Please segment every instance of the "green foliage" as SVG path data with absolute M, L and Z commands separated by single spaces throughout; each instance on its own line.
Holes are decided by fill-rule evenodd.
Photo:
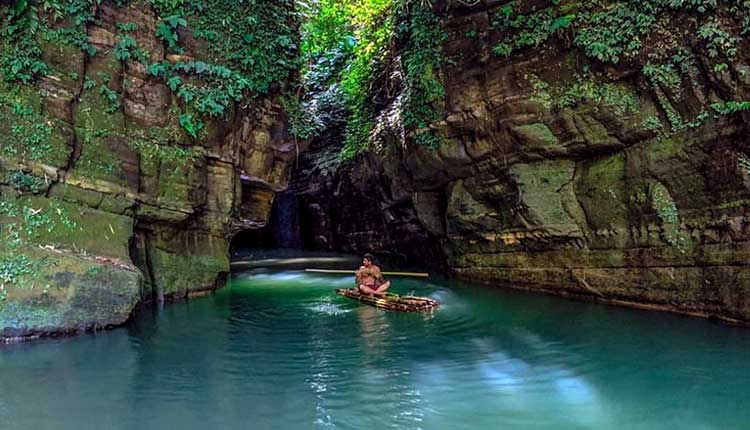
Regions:
M 24 254 L 16 254 L 18 255 L 8 256 L 0 258 L 0 283 L 4 284 L 15 283 L 21 276 L 33 274 L 36 270 L 35 268 L 36 264 Z M 0 300 L 5 300 L 7 297 L 7 293 L 0 295 Z M 3 288 L 3 292 L 5 292 L 4 287 Z
M 102 271 L 102 267 L 100 266 L 92 266 L 88 268 L 85 273 L 88 276 L 95 276 L 101 272 Z
M 415 142 L 435 148 L 442 139 L 428 127 L 441 117 L 444 89 L 441 82 L 440 69 L 445 60 L 442 54 L 442 45 L 446 37 L 440 26 L 440 21 L 426 3 L 397 0 L 349 0 L 343 1 L 323 0 L 302 28 L 303 37 L 302 48 L 303 58 L 308 65 L 303 74 L 306 86 L 320 91 L 324 88 L 339 85 L 349 112 L 344 135 L 345 144 L 340 157 L 344 160 L 350 159 L 368 146 L 379 107 L 375 89 L 387 81 L 388 65 L 393 63 L 392 47 L 395 42 L 403 47 L 400 58 L 403 68 L 405 89 L 401 109 L 403 123 Z M 318 128 L 319 118 L 310 117 L 305 121 L 295 121 L 305 127 L 297 127 L 304 136 Z M 300 119 L 304 117 L 296 113 L 290 117 Z
M 340 155 L 342 159 L 349 159 L 366 147 L 373 124 L 376 107 L 371 98 L 371 86 L 388 54 L 388 45 L 392 42 L 394 30 L 393 0 L 322 0 L 318 6 L 308 14 L 308 19 L 302 26 L 302 57 L 307 66 L 303 72 L 305 86 L 319 91 L 330 85 L 338 85 L 349 114 L 346 124 L 344 150 Z M 320 120 L 315 117 L 296 122 L 307 125 L 298 128 L 304 134 L 315 129 Z M 300 115 L 293 112 L 290 118 L 303 119 L 309 115 Z
M 342 159 L 365 148 L 369 141 L 371 132 L 374 126 L 375 107 L 370 98 L 371 83 L 376 79 L 376 67 L 385 63 L 388 54 L 387 47 L 393 38 L 393 16 L 392 11 L 393 3 L 389 0 L 364 0 L 359 2 L 351 2 L 350 9 L 355 29 L 354 36 L 356 40 L 351 59 L 341 78 L 341 86 L 351 113 L 345 133 L 345 149 Z
M 87 76 L 87 77 L 84 78 L 83 85 L 83 89 L 85 90 L 89 90 L 93 89 L 96 85 L 96 81 Z
M 200 157 L 201 151 L 194 147 L 180 145 L 177 141 L 174 136 L 166 136 L 157 129 L 153 129 L 148 132 L 139 131 L 136 135 L 132 136 L 130 142 L 132 147 L 137 150 L 140 156 L 142 167 L 151 171 L 164 167 L 161 174 L 164 175 L 167 171 L 168 180 L 183 180 L 187 167 Z
M 529 75 L 525 75 L 525 79 L 527 80 L 534 91 L 532 99 L 542 105 L 545 109 L 550 110 L 553 106 L 553 101 L 552 94 L 550 94 L 550 85 L 535 74 L 531 74 Z
M 77 47 L 92 57 L 97 51 L 90 42 L 85 30 L 85 24 L 93 20 L 92 9 L 92 0 L 44 0 L 40 2 L 19 1 L 12 7 L 0 5 L 0 68 L 3 81 L 29 83 L 52 72 L 50 68 L 42 59 L 41 40 L 56 44 L 63 44 Z M 50 21 L 55 22 L 55 26 L 50 26 Z
M 624 85 L 620 85 L 608 83 L 597 83 L 590 77 L 586 78 L 578 77 L 576 82 L 564 88 L 562 92 L 556 97 L 559 108 L 573 107 L 584 101 L 591 101 L 597 104 L 611 108 L 615 114 L 620 115 L 634 114 L 638 112 L 639 108 L 639 102 L 637 96 L 632 89 Z
M 0 219 L 2 219 L 0 237 L 9 248 L 15 249 L 33 239 L 38 239 L 44 232 L 49 233 L 56 230 L 71 231 L 79 226 L 72 220 L 63 205 L 56 198 L 50 198 L 48 207 L 34 207 L 26 201 L 18 200 L 12 201 L 0 200 Z
M 649 116 L 644 120 L 643 124 L 643 128 L 647 130 L 659 133 L 663 130 L 664 126 L 661 120 L 656 116 Z
M 312 11 L 313 15 L 301 25 L 301 53 L 305 61 L 312 61 L 322 56 L 326 56 L 336 51 L 351 51 L 355 44 L 354 31 L 347 8 L 344 6 L 345 2 L 333 0 L 321 0 L 316 10 Z
M 172 15 L 165 18 L 157 25 L 156 32 L 156 36 L 162 40 L 166 45 L 169 51 L 179 53 L 183 53 L 184 51 L 178 44 L 179 39 L 178 28 L 187 26 L 187 22 L 181 15 Z
M 52 137 L 53 129 L 52 124 L 42 112 L 39 105 L 32 105 L 28 96 L 22 93 L 20 87 L 15 87 L 0 92 L 0 122 L 10 125 L 10 133 L 3 137 L 3 141 L 0 145 L 0 156 L 8 156 L 31 161 L 42 161 L 53 153 Z
M 174 14 L 183 8 L 186 2 L 185 0 L 148 0 L 160 16 L 168 16 Z
M 304 140 L 310 139 L 316 136 L 323 130 L 325 126 L 320 117 L 316 113 L 314 109 L 309 105 L 312 101 L 307 103 L 303 103 L 296 97 L 288 95 L 281 99 L 282 107 L 288 118 L 290 134 L 297 139 Z
M 129 22 L 125 23 L 117 22 L 115 25 L 117 29 L 123 32 L 133 32 L 137 30 L 138 29 L 138 25 L 137 24 L 133 22 Z
M 218 117 L 224 115 L 233 104 L 242 100 L 248 91 L 252 91 L 251 83 L 246 76 L 226 67 L 211 64 L 199 61 L 173 63 L 165 62 L 151 64 L 148 70 L 150 74 L 164 79 L 171 90 L 184 102 L 199 113 L 209 116 Z M 183 77 L 194 77 L 190 81 L 186 81 Z
M 121 61 L 125 61 L 131 59 L 145 60 L 145 56 L 142 52 L 137 49 L 137 44 L 134 38 L 128 35 L 121 37 L 120 42 L 116 45 L 114 54 L 115 58 Z
M 108 102 L 108 106 L 105 108 L 105 112 L 109 113 L 113 113 L 119 110 L 121 106 L 119 99 L 119 94 L 113 89 L 109 88 L 108 84 L 112 78 L 103 74 L 100 74 L 99 78 L 103 81 L 99 87 L 98 93 Z
M 682 90 L 681 77 L 672 64 L 664 64 L 656 65 L 649 63 L 643 67 L 643 73 L 654 85 L 658 85 L 674 94 L 674 95 L 679 96 Z
M 206 2 L 193 2 L 186 8 L 184 16 L 196 35 L 209 41 L 207 45 L 212 62 L 219 64 L 242 76 L 249 91 L 255 94 L 266 94 L 273 82 L 283 83 L 299 69 L 299 59 L 297 52 L 299 47 L 298 20 L 297 16 L 291 12 L 294 8 L 293 0 L 282 0 L 274 2 L 270 6 L 266 1 L 258 0 L 237 1 L 233 0 L 214 0 Z
M 16 82 L 29 83 L 38 77 L 46 75 L 49 71 L 48 66 L 41 60 L 42 52 L 37 40 L 44 29 L 35 7 L 28 6 L 26 2 L 16 2 L 16 8 L 8 10 L 8 7 L 0 6 L 0 62 L 0 72 L 4 81 L 9 82 Z
M 730 101 L 723 103 L 715 103 L 711 105 L 711 108 L 720 115 L 730 115 L 742 112 L 746 112 L 750 111 L 750 101 Z
M 741 28 L 740 35 L 747 36 L 750 32 L 750 0 L 737 0 L 736 2 L 737 4 L 729 10 L 734 14 L 736 14 L 742 17 Z
M 680 222 L 679 213 L 676 205 L 669 192 L 663 184 L 656 182 L 649 186 L 650 201 L 652 207 L 655 212 L 661 226 L 662 231 L 661 234 L 664 241 L 678 249 L 681 253 L 685 253 L 689 244 L 689 239 L 680 229 Z
M 6 183 L 20 192 L 38 193 L 44 189 L 46 184 L 44 179 L 34 176 L 20 170 L 12 170 L 7 173 L 5 180 Z
M 405 95 L 402 107 L 402 118 L 405 129 L 414 133 L 414 138 L 417 143 L 430 148 L 437 148 L 443 139 L 434 131 L 429 129 L 430 125 L 441 118 L 444 107 L 445 92 L 439 73 L 445 59 L 442 53 L 442 45 L 448 37 L 441 28 L 440 20 L 430 8 L 414 3 L 409 10 L 401 8 L 399 16 L 398 37 L 405 41 L 402 56 L 404 72 Z
M 729 58 L 735 56 L 737 40 L 721 27 L 714 16 L 716 8 L 722 3 L 731 13 L 740 14 L 749 6 L 747 0 L 728 0 L 721 2 L 717 0 L 623 0 L 603 5 L 600 1 L 587 2 L 578 22 L 584 23 L 576 31 L 575 43 L 590 57 L 606 62 L 616 63 L 625 58 L 632 58 L 641 52 L 643 38 L 648 36 L 668 13 L 682 11 L 694 15 L 701 20 L 709 18 L 698 30 L 699 37 L 707 41 L 708 48 L 712 57 L 722 54 Z
M 571 26 L 576 18 L 576 14 L 564 13 L 557 5 L 561 2 L 557 0 L 552 0 L 552 6 L 539 11 L 534 8 L 527 14 L 520 13 L 519 9 L 523 6 L 514 1 L 510 2 L 499 9 L 492 24 L 495 29 L 501 32 L 503 36 L 500 42 L 493 47 L 493 53 L 502 56 L 510 56 L 514 51 L 531 46 L 538 46 L 549 39 L 552 35 Z
M 53 43 L 65 44 L 76 47 L 90 56 L 94 56 L 97 51 L 90 41 L 87 34 L 86 25 L 94 21 L 93 10 L 93 0 L 44 0 L 42 10 L 54 9 L 56 13 L 53 18 L 56 22 L 56 28 L 45 28 L 43 35 L 45 39 Z M 58 16 L 57 12 L 61 12 Z
M 17 283 L 25 276 L 32 275 L 49 263 L 47 259 L 32 259 L 23 253 L 23 247 L 29 244 L 31 239 L 38 239 L 45 232 L 49 233 L 55 230 L 69 231 L 78 227 L 69 217 L 67 211 L 56 199 L 51 198 L 48 207 L 34 207 L 26 200 L 12 200 L 0 199 L 0 237 L 6 249 L 12 252 L 0 256 L 0 301 L 7 297 L 5 285 Z
M 710 58 L 716 58 L 721 55 L 730 60 L 735 58 L 737 54 L 737 48 L 738 38 L 731 36 L 729 32 L 723 29 L 717 19 L 712 19 L 701 26 L 698 30 L 699 37 L 704 40 L 707 44 L 708 53 Z
M 179 115 L 179 123 L 182 128 L 194 139 L 198 137 L 198 133 L 203 129 L 203 123 L 193 118 L 191 114 L 184 113 Z
M 748 156 L 744 154 L 739 152 L 737 160 L 737 165 L 745 175 L 750 176 L 750 158 L 746 157 Z
M 642 45 L 641 38 L 650 32 L 656 21 L 656 16 L 651 12 L 651 8 L 629 1 L 622 1 L 613 3 L 601 10 L 594 9 L 585 13 L 580 20 L 588 24 L 577 30 L 575 43 L 582 48 L 588 56 L 602 61 L 616 63 L 623 57 L 632 57 L 638 53 Z
M 554 87 L 535 75 L 527 75 L 526 79 L 534 91 L 533 100 L 537 101 L 546 109 L 557 109 L 574 108 L 581 105 L 592 104 L 596 107 L 600 106 L 609 108 L 616 114 L 620 116 L 637 114 L 639 107 L 639 99 L 633 90 L 625 85 L 597 82 L 598 78 L 593 75 L 576 75 L 574 83 Z

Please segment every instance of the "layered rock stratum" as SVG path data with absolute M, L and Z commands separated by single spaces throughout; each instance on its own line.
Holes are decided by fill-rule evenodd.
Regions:
M 612 303 L 691 314 L 750 323 L 750 236 L 749 199 L 750 45 L 748 41 L 750 3 L 739 1 L 696 2 L 564 1 L 437 3 L 433 7 L 447 36 L 442 46 L 446 60 L 441 74 L 446 104 L 429 128 L 444 138 L 436 150 L 415 143 L 414 132 L 401 124 L 404 83 L 381 108 L 369 148 L 348 165 L 336 157 L 341 139 L 329 134 L 313 142 L 292 182 L 305 209 L 306 239 L 311 247 L 401 253 L 443 266 L 461 278 Z M 391 85 L 406 75 L 398 60 L 387 71 Z M 397 60 L 403 53 L 403 44 L 392 54 Z
M 44 6 L 19 1 L 3 10 L 3 53 L 0 62 L 5 83 L 0 84 L 0 336 L 10 338 L 100 329 L 125 322 L 139 303 L 181 297 L 220 286 L 229 272 L 228 239 L 237 231 L 266 223 L 275 192 L 286 187 L 289 167 L 297 147 L 286 131 L 286 119 L 279 102 L 280 83 L 293 76 L 295 64 L 278 64 L 297 55 L 292 38 L 296 33 L 292 2 L 280 2 L 269 10 L 264 3 L 248 2 L 227 12 L 233 2 L 206 2 L 206 11 L 192 10 L 183 16 L 177 11 L 156 10 L 160 2 L 108 2 L 66 1 Z M 232 57 L 232 42 L 254 50 L 241 58 Z M 242 74 L 238 61 L 257 61 Z M 232 20 L 250 23 L 253 18 L 256 26 L 235 26 Z M 289 52 L 278 50 L 279 39 Z M 274 39 L 272 44 L 262 39 L 263 34 Z

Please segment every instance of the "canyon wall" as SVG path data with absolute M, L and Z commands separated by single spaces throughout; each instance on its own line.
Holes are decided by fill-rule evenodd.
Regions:
M 279 102 L 280 82 L 294 76 L 293 65 L 260 64 L 276 46 L 261 40 L 261 30 L 279 37 L 296 35 L 292 2 L 280 2 L 270 11 L 263 3 L 247 2 L 230 12 L 231 2 L 206 2 L 207 11 L 157 11 L 158 2 L 95 3 L 68 1 L 18 12 L 0 5 L 4 35 L 0 65 L 4 80 L 0 87 L 0 337 L 20 337 L 98 329 L 125 322 L 138 303 L 185 296 L 220 286 L 229 272 L 228 239 L 239 230 L 266 224 L 275 192 L 285 188 L 296 145 L 287 133 L 286 118 Z M 230 58 L 234 37 L 258 57 Z M 296 49 L 290 41 L 287 50 L 273 52 L 277 62 L 296 56 Z M 258 60 L 247 67 L 263 74 L 239 73 L 231 62 Z M 257 27 L 233 25 L 233 20 L 264 19 Z M 246 35 L 258 33 L 259 48 Z
M 300 200 L 306 209 L 310 247 L 420 254 L 426 263 L 445 264 L 458 277 L 499 285 L 613 303 L 686 313 L 750 323 L 750 219 L 747 214 L 750 194 L 750 136 L 750 45 L 747 38 L 750 4 L 740 1 L 698 2 L 666 2 L 650 0 L 642 4 L 628 1 L 593 3 L 575 1 L 481 2 L 474 5 L 436 3 L 433 7 L 447 36 L 442 46 L 445 59 L 441 77 L 445 92 L 441 118 L 427 127 L 443 138 L 436 149 L 417 144 L 414 133 L 400 123 L 405 73 L 397 60 L 389 67 L 390 85 L 401 79 L 400 89 L 381 107 L 369 147 L 349 163 L 335 157 L 341 142 L 327 134 L 313 143 L 292 183 L 300 183 Z M 399 59 L 401 44 L 392 57 Z

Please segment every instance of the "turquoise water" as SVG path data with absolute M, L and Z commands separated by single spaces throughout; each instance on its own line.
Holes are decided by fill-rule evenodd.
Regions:
M 730 327 L 696 319 L 567 301 L 562 299 L 440 281 L 397 280 L 394 291 L 435 297 L 443 305 L 432 314 L 391 314 L 335 295 L 332 289 L 350 285 L 351 279 L 291 272 L 235 274 L 229 286 L 210 297 L 169 305 L 158 312 L 144 311 L 128 326 L 109 332 L 0 347 L 0 429 L 28 429 L 664 429 L 750 429 L 750 330 Z

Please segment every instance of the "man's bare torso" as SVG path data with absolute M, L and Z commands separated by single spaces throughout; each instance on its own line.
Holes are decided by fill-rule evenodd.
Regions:
M 371 264 L 369 267 L 363 266 L 360 267 L 357 272 L 357 283 L 361 285 L 370 286 L 377 286 L 382 280 L 382 276 L 380 268 L 376 264 Z

